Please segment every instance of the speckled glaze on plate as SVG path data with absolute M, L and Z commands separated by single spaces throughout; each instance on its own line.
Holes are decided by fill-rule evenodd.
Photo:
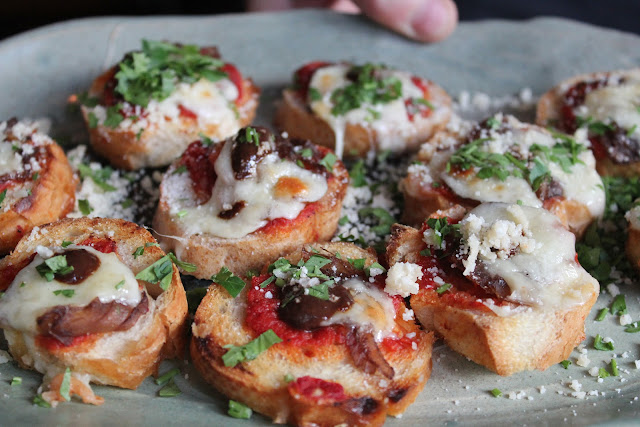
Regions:
M 257 124 L 270 124 L 274 102 L 297 66 L 314 59 L 383 62 L 434 80 L 455 96 L 462 90 L 479 91 L 495 96 L 515 93 L 527 86 L 538 96 L 560 80 L 579 73 L 632 67 L 640 65 L 640 37 L 550 17 L 523 22 L 492 21 L 462 24 L 450 39 L 435 45 L 422 45 L 403 39 L 359 17 L 312 10 L 270 14 L 225 15 L 213 17 L 105 18 L 73 21 L 45 27 L 0 42 L 0 118 L 48 116 L 53 119 L 52 133 L 64 143 L 87 142 L 78 115 L 69 112 L 65 102 L 70 94 L 86 89 L 94 77 L 118 60 L 124 52 L 138 47 L 141 37 L 218 46 L 224 55 L 263 89 Z M 617 346 L 614 352 L 589 351 L 591 366 L 604 366 L 615 352 L 623 377 L 610 377 L 599 383 L 574 363 L 566 370 L 557 365 L 544 372 L 523 372 L 507 378 L 499 377 L 438 343 L 434 351 L 434 373 L 417 400 L 400 419 L 389 418 L 386 425 L 463 424 L 485 425 L 508 424 L 633 424 L 640 411 L 640 371 L 635 368 L 634 359 L 640 359 L 640 334 L 625 334 L 613 315 L 598 323 L 592 321 L 598 309 L 609 304 L 612 297 L 602 294 L 587 321 L 587 346 L 591 349 L 592 337 L 599 334 L 613 338 Z M 45 410 L 30 404 L 42 376 L 17 368 L 13 362 L 0 365 L 0 425 L 66 424 L 83 425 L 267 425 L 271 422 L 255 413 L 251 421 L 236 420 L 226 415 L 227 400 L 202 381 L 188 363 L 164 363 L 162 371 L 179 364 L 187 376 L 175 379 L 183 394 L 173 398 L 156 397 L 159 388 L 148 378 L 137 391 L 95 386 L 96 393 L 105 397 L 106 403 L 99 408 L 74 402 Z M 626 286 L 627 304 L 634 321 L 640 318 L 640 289 Z M 583 391 L 598 390 L 598 394 L 583 401 L 567 395 L 574 391 L 566 386 L 573 378 L 581 382 Z M 8 384 L 14 375 L 24 378 L 21 387 Z M 506 395 L 496 400 L 489 391 L 497 387 Z M 524 399 L 508 399 L 507 394 L 525 392 Z M 620 357 L 625 350 L 630 357 Z M 576 350 L 570 359 L 575 362 Z

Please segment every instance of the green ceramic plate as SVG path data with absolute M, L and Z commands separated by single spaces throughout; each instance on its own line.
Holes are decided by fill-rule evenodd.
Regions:
M 93 78 L 127 51 L 138 47 L 141 38 L 156 39 L 218 45 L 225 58 L 235 63 L 261 87 L 263 92 L 257 123 L 270 124 L 274 100 L 296 66 L 315 59 L 383 62 L 435 80 L 456 97 L 461 90 L 478 91 L 494 96 L 513 94 L 528 86 L 537 96 L 562 79 L 578 73 L 639 66 L 640 62 L 640 37 L 558 19 L 539 19 L 523 22 L 492 21 L 462 24 L 453 36 L 441 44 L 428 46 L 407 41 L 360 18 L 321 11 L 300 11 L 274 14 L 252 14 L 205 17 L 110 18 L 78 20 L 45 27 L 0 42 L 0 118 L 48 116 L 53 119 L 53 133 L 63 141 L 80 142 L 87 140 L 77 116 L 66 111 L 67 95 L 86 89 Z M 615 353 L 622 375 L 599 383 L 584 368 L 552 366 L 546 372 L 524 372 L 504 379 L 439 345 L 434 349 L 434 371 L 424 391 L 400 419 L 388 419 L 388 425 L 447 424 L 556 424 L 565 421 L 572 424 L 614 423 L 633 422 L 640 409 L 640 373 L 633 362 L 640 357 L 640 334 L 626 334 L 613 316 L 596 323 L 592 314 L 587 322 L 587 345 L 591 366 L 603 366 Z M 183 393 L 173 398 L 156 397 L 158 388 L 149 378 L 137 391 L 95 386 L 96 392 L 107 400 L 100 408 L 73 402 L 54 409 L 42 409 L 31 404 L 41 375 L 19 369 L 12 363 L 0 365 L 0 425 L 30 424 L 127 425 L 234 425 L 267 424 L 271 421 L 255 414 L 250 422 L 232 419 L 226 415 L 226 400 L 204 383 L 186 361 L 179 364 L 184 374 L 176 380 Z M 632 319 L 640 319 L 640 291 L 636 284 L 623 287 Z M 617 347 L 612 353 L 592 350 L 592 337 L 599 334 L 613 338 Z M 575 379 L 582 383 L 582 391 L 593 392 L 584 400 L 569 396 L 573 390 L 566 385 Z M 494 398 L 489 391 L 498 387 L 506 396 L 520 394 L 521 399 Z M 612 297 L 603 293 L 594 310 L 609 304 Z M 15 375 L 24 378 L 21 387 L 8 384 Z M 166 362 L 163 371 L 173 366 Z M 575 362 L 577 350 L 570 359 Z

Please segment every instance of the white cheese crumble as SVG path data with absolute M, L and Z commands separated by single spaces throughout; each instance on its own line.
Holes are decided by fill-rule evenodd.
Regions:
M 620 325 L 624 326 L 633 323 L 633 321 L 631 315 L 627 314 L 624 314 L 620 316 L 619 321 Z
M 577 359 L 576 363 L 577 365 L 583 367 L 587 367 L 590 363 L 590 359 L 585 355 L 587 354 L 581 354 Z
M 404 262 L 398 262 L 389 269 L 385 282 L 385 292 L 391 295 L 399 295 L 403 297 L 407 297 L 412 294 L 416 294 L 419 290 L 418 280 L 422 279 L 423 275 L 421 266 L 412 263 Z

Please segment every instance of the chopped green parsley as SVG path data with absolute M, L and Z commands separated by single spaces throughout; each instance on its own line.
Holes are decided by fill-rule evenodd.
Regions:
M 246 344 L 241 346 L 227 345 L 223 347 L 229 350 L 222 356 L 223 364 L 228 367 L 233 367 L 242 362 L 252 360 L 258 357 L 263 352 L 270 348 L 272 346 L 282 341 L 271 328 L 253 340 Z

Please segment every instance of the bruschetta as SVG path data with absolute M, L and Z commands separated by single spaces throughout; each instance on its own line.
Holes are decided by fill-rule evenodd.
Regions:
M 0 255 L 10 252 L 22 237 L 28 234 L 33 227 L 55 221 L 63 217 L 72 210 L 75 204 L 75 190 L 77 182 L 63 150 L 50 137 L 39 131 L 37 123 L 13 119 L 0 123 Z
M 215 140 L 223 139 L 236 133 L 239 129 L 253 121 L 260 91 L 250 79 L 245 79 L 233 64 L 223 61 L 216 47 L 202 47 L 155 41 L 143 40 L 141 50 L 128 53 L 120 62 L 95 79 L 82 106 L 82 112 L 90 134 L 90 142 L 95 151 L 106 158 L 116 167 L 130 169 L 165 166 L 180 156 L 187 146 L 201 134 Z
M 451 99 L 443 89 L 434 83 L 406 72 L 371 63 L 359 64 L 319 62 L 309 63 L 296 70 L 293 76 L 293 87 L 284 90 L 283 99 L 276 112 L 275 121 L 276 127 L 294 137 L 309 139 L 315 143 L 334 149 L 338 157 L 361 157 L 371 151 L 389 151 L 398 153 L 414 151 L 438 129 L 445 125 L 451 114 Z
M 458 207 L 439 213 L 428 219 L 420 230 L 402 225 L 395 225 L 386 251 L 390 268 L 399 263 L 408 263 L 421 267 L 419 290 L 409 298 L 411 307 L 424 328 L 435 331 L 454 350 L 500 375 L 506 376 L 525 370 L 543 370 L 567 358 L 572 351 L 585 337 L 584 328 L 585 320 L 599 293 L 599 283 L 577 263 L 574 235 L 568 231 L 557 217 L 543 209 L 504 203 L 484 203 L 464 215 L 465 210 Z
M 575 76 L 560 83 L 540 98 L 537 109 L 537 123 L 543 126 L 552 126 L 566 133 L 582 132 L 587 134 L 596 159 L 598 172 L 602 175 L 627 176 L 636 176 L 640 174 L 640 67 L 631 69 L 607 72 L 599 72 Z
M 521 203 L 526 206 L 545 208 L 559 217 L 576 235 L 580 236 L 592 221 L 603 214 L 605 205 L 605 194 L 602 181 L 595 168 L 595 159 L 588 147 L 588 141 L 549 131 L 539 126 L 523 123 L 512 116 L 497 114 L 477 124 L 444 131 L 422 146 L 415 162 L 409 166 L 407 176 L 400 184 L 405 200 L 403 219 L 405 223 L 415 225 L 420 224 L 435 211 L 448 208 L 457 204 L 470 208 L 485 202 Z
M 382 425 L 387 414 L 399 416 L 421 391 L 430 375 L 433 337 L 419 328 L 401 297 L 387 294 L 384 271 L 372 253 L 349 243 L 324 243 L 306 246 L 276 261 L 250 280 L 243 289 L 215 284 L 211 286 L 196 313 L 192 329 L 191 354 L 195 365 L 207 382 L 231 399 L 242 403 L 280 423 L 302 425 Z
M 184 324 L 187 312 L 187 302 L 177 267 L 173 263 L 173 254 L 165 255 L 149 232 L 133 223 L 120 219 L 82 218 L 66 219 L 38 228 L 22 239 L 12 253 L 0 262 L 0 323 L 12 355 L 21 367 L 32 369 L 44 374 L 42 398 L 54 406 L 76 394 L 86 403 L 101 404 L 104 400 L 94 394 L 88 383 L 106 384 L 134 390 L 146 377 L 155 372 L 163 359 L 182 356 L 185 348 Z
M 217 144 L 202 139 L 190 145 L 182 157 L 167 170 L 161 183 L 159 204 L 153 222 L 153 227 L 166 250 L 174 251 L 179 258 L 199 266 L 193 274 L 200 278 L 208 278 L 225 266 L 238 275 L 250 269 L 255 269 L 305 243 L 330 240 L 336 230 L 342 204 L 349 178 L 347 170 L 331 151 L 302 140 L 292 140 L 273 134 L 264 128 L 247 127 L 240 130 L 237 135 Z

